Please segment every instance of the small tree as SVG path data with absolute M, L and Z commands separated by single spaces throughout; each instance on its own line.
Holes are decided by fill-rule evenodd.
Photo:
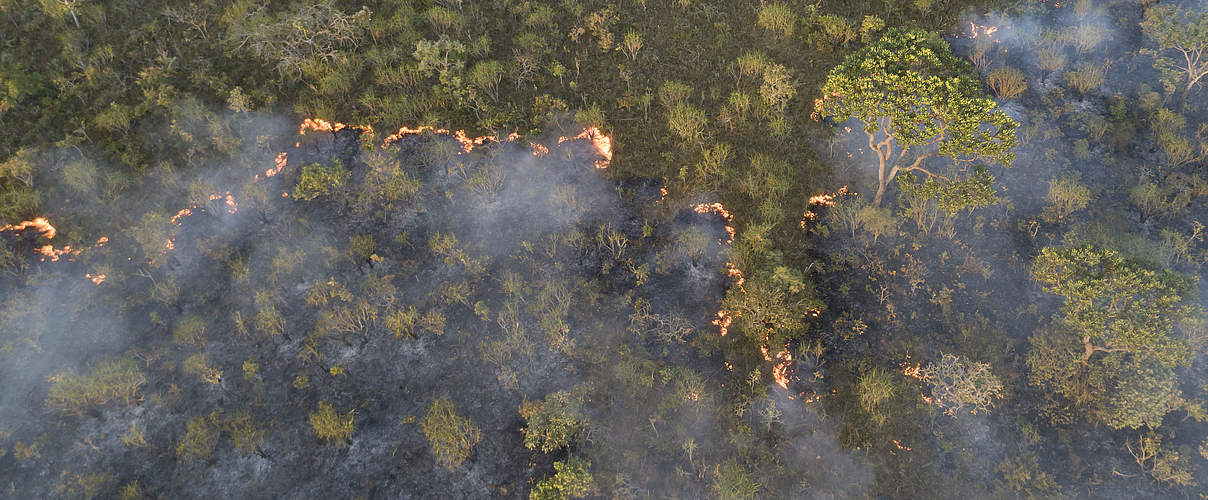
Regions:
M 925 162 L 933 158 L 947 158 L 957 166 L 958 174 L 974 162 L 983 161 L 1010 166 L 1014 158 L 1016 122 L 1005 114 L 982 90 L 981 85 L 967 64 L 954 56 L 946 42 L 918 29 L 890 29 L 881 39 L 849 57 L 829 73 L 820 98 L 816 100 L 814 117 L 842 121 L 854 118 L 863 124 L 869 147 L 878 158 L 878 189 L 872 203 L 879 206 L 888 186 L 900 173 L 919 172 L 949 188 L 963 184 L 957 174 L 943 175 L 926 168 Z M 980 184 L 994 178 L 984 176 L 974 180 Z
M 481 438 L 480 429 L 469 419 L 458 415 L 451 398 L 443 397 L 433 403 L 421 423 L 421 428 L 428 440 L 438 463 L 450 469 L 460 466 L 470 455 L 473 448 Z
M 1181 84 L 1184 96 L 1208 74 L 1208 11 L 1201 9 L 1183 9 L 1174 5 L 1157 5 L 1146 10 L 1144 19 L 1140 25 L 1145 34 L 1157 43 L 1159 50 L 1146 50 L 1154 59 L 1154 67 L 1163 74 L 1163 82 L 1172 90 Z M 1162 53 L 1173 50 L 1183 57 L 1168 57 Z

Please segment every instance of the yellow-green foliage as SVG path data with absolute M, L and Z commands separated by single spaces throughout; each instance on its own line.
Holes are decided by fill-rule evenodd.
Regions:
M 181 459 L 192 459 L 196 458 L 207 459 L 211 457 L 220 437 L 221 429 L 219 418 L 221 413 L 215 411 L 208 415 L 191 420 L 186 425 L 186 433 L 177 444 L 176 453 Z
M 250 414 L 247 410 L 239 410 L 230 418 L 225 422 L 225 428 L 230 438 L 237 449 L 248 452 L 255 451 L 263 442 L 264 434 L 264 430 L 256 426 Z
M 173 331 L 173 340 L 178 344 L 199 344 L 204 343 L 206 324 L 204 319 L 200 316 L 192 315 L 180 322 Z
M 480 429 L 468 419 L 458 415 L 451 399 L 443 397 L 434 402 L 421 422 L 421 428 L 428 440 L 438 463 L 450 469 L 460 466 L 470 455 L 474 446 L 478 443 L 481 437 Z
M 115 401 L 129 405 L 139 400 L 139 388 L 145 383 L 146 379 L 133 360 L 124 359 L 115 361 L 106 362 L 96 366 L 86 374 L 78 375 L 69 371 L 59 373 L 49 378 L 52 384 L 46 403 L 49 407 L 63 413 L 80 416 L 90 410 Z
M 294 190 L 293 196 L 300 200 L 309 201 L 319 197 L 328 196 L 340 189 L 348 178 L 349 174 L 338 159 L 329 165 L 314 164 L 303 167 Z
M 330 402 L 321 401 L 318 406 L 318 411 L 310 413 L 308 420 L 316 437 L 326 441 L 343 444 L 355 430 L 355 409 L 343 414 L 336 412 Z

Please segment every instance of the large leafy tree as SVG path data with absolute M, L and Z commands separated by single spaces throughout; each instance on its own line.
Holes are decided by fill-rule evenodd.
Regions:
M 1031 382 L 1060 396 L 1080 413 L 1113 428 L 1157 427 L 1180 398 L 1174 367 L 1187 364 L 1200 339 L 1202 311 L 1196 299 L 1194 278 L 1124 257 L 1112 250 L 1088 245 L 1079 247 L 1044 249 L 1033 264 L 1032 274 L 1045 291 L 1061 296 L 1064 303 L 1053 324 L 1038 331 L 1032 338 L 1027 361 Z
M 987 175 L 961 176 L 973 164 L 981 161 L 1008 166 L 1013 162 L 1017 123 L 998 108 L 997 103 L 986 95 L 970 66 L 952 54 L 947 42 L 919 29 L 892 29 L 876 42 L 851 55 L 829 73 L 820 98 L 815 101 L 815 117 L 839 121 L 855 119 L 862 123 L 869 147 L 878 157 L 878 189 L 873 203 L 879 205 L 889 184 L 901 173 L 919 172 L 927 177 L 927 185 L 937 196 L 947 192 L 984 192 L 993 178 Z M 934 171 L 928 160 L 941 158 L 950 160 L 956 167 L 949 172 Z M 984 197 L 969 198 L 965 206 L 985 204 Z M 970 183 L 978 184 L 980 188 L 974 190 Z
M 1146 35 L 1157 43 L 1159 51 L 1148 51 L 1154 58 L 1154 67 L 1163 73 L 1163 82 L 1172 90 L 1180 84 L 1185 96 L 1208 74 L 1208 11 L 1193 9 L 1184 9 L 1171 5 L 1159 5 L 1147 9 L 1144 20 L 1139 24 Z M 1178 53 L 1173 57 L 1166 55 L 1171 52 Z
M 1168 367 L 1185 363 L 1191 355 L 1190 335 L 1201 312 L 1195 300 L 1195 278 L 1162 269 L 1144 262 L 1128 259 L 1113 250 L 1087 245 L 1073 248 L 1045 248 L 1035 261 L 1032 272 L 1045 291 L 1059 295 L 1064 299 L 1060 320 L 1078 338 L 1084 350 L 1079 361 L 1085 366 L 1094 354 L 1100 352 L 1121 352 L 1152 356 Z

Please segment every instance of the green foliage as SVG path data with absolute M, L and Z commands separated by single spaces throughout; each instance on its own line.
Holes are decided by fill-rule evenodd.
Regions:
M 545 453 L 549 453 L 561 448 L 566 447 L 585 436 L 588 424 L 587 418 L 583 411 L 583 399 L 581 394 L 575 394 L 568 391 L 559 391 L 546 395 L 543 401 L 526 402 L 520 406 L 520 414 L 526 421 L 524 445 L 531 450 L 539 450 Z
M 1168 91 L 1181 90 L 1186 94 L 1199 83 L 1208 72 L 1208 30 L 1208 12 L 1194 7 L 1184 9 L 1178 5 L 1154 5 L 1146 9 L 1145 18 L 1140 25 L 1145 34 L 1157 43 L 1159 50 L 1146 50 L 1154 59 L 1154 67 L 1162 73 L 1162 80 Z M 1165 54 L 1171 51 L 1177 52 L 1178 56 L 1170 57 Z
M 355 430 L 355 409 L 342 414 L 334 410 L 332 404 L 326 401 L 319 401 L 318 410 L 309 414 L 308 420 L 316 437 L 327 442 L 341 445 L 345 443 Z
M 876 42 L 851 55 L 829 73 L 815 104 L 815 117 L 839 121 L 855 119 L 862 123 L 880 163 L 878 176 L 879 188 L 873 204 L 879 205 L 886 186 L 897 174 L 917 171 L 942 184 L 935 184 L 936 194 L 949 191 L 938 186 L 956 187 L 943 203 L 946 207 L 959 209 L 961 201 L 985 203 L 989 173 L 975 175 L 973 183 L 960 183 L 957 179 L 935 174 L 924 168 L 924 161 L 933 157 L 947 158 L 962 164 L 980 160 L 1010 166 L 1014 158 L 1017 123 L 998 108 L 996 103 L 983 94 L 980 83 L 967 64 L 955 57 L 946 43 L 918 29 L 891 29 Z
M 1086 207 L 1091 199 L 1090 189 L 1079 182 L 1076 176 L 1066 175 L 1050 181 L 1046 199 L 1049 203 L 1044 209 L 1041 216 L 1048 222 L 1062 222 L 1073 213 Z
M 336 159 L 329 165 L 314 164 L 303 167 L 294 188 L 293 197 L 300 200 L 309 201 L 321 197 L 331 196 L 340 190 L 349 177 L 349 172 L 345 169 L 340 160 Z
M 1091 346 L 1153 356 L 1167 366 L 1186 363 L 1191 354 L 1186 331 L 1187 321 L 1197 319 L 1201 313 L 1195 298 L 1195 278 L 1157 268 L 1151 264 L 1124 258 L 1115 251 L 1091 246 L 1071 248 L 1044 248 L 1032 267 L 1032 274 L 1046 292 L 1057 294 L 1064 300 L 1060 319 L 1072 332 Z
M 70 371 L 58 373 L 50 378 L 51 387 L 45 403 L 58 412 L 79 416 L 111 402 L 119 401 L 128 406 L 139 400 L 139 388 L 147 381 L 135 362 L 129 359 L 105 362 L 93 367 L 87 374 L 77 375 Z
M 987 76 L 987 84 L 995 93 L 999 98 L 1006 99 L 1010 99 L 1020 96 L 1027 88 L 1027 84 L 1023 72 L 1018 69 L 1008 66 L 1004 66 L 991 71 Z
M 529 500 L 566 500 L 587 497 L 596 493 L 597 489 L 589 471 L 591 462 L 572 455 L 567 460 L 554 462 L 555 476 L 539 481 L 530 493 Z
M 216 411 L 207 415 L 190 420 L 186 425 L 186 432 L 177 443 L 176 452 L 180 458 L 186 460 L 195 459 L 208 460 L 212 455 L 218 443 L 221 433 L 220 411 Z
M 438 463 L 449 469 L 459 467 L 470 455 L 474 447 L 481 440 L 481 431 L 472 421 L 458 414 L 452 400 L 447 397 L 442 397 L 433 402 L 421 422 L 421 429 L 427 438 Z
M 733 459 L 719 465 L 713 479 L 713 489 L 718 499 L 729 500 L 743 500 L 759 498 L 762 485 L 757 480 L 747 469 Z
M 771 33 L 777 37 L 786 39 L 792 37 L 798 20 L 796 15 L 791 7 L 782 3 L 776 2 L 770 4 L 766 4 L 759 10 L 756 23 L 758 27 Z

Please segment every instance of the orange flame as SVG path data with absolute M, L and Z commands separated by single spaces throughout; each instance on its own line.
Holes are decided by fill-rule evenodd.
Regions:
M 715 203 L 701 203 L 693 206 L 694 212 L 701 214 L 712 213 L 720 216 L 727 221 L 733 221 L 733 215 L 725 209 L 719 201 Z M 724 228 L 728 235 L 728 240 L 723 243 L 729 244 L 732 243 L 736 234 L 735 228 L 727 224 Z
M 421 126 L 417 128 L 401 127 L 399 131 L 386 137 L 382 145 L 383 149 L 384 148 L 408 135 L 415 135 L 430 131 L 435 134 L 451 136 L 460 143 L 463 153 L 471 153 L 476 146 L 480 146 L 488 142 L 507 142 L 513 141 L 521 137 L 516 133 L 511 133 L 502 141 L 493 135 L 488 135 L 470 138 L 464 130 L 450 131 L 447 129 L 439 129 L 429 126 Z
M 209 200 L 223 200 L 227 207 L 227 211 L 230 215 L 236 213 L 238 206 L 230 192 L 228 191 L 221 195 L 217 194 L 213 194 L 209 196 Z
M 545 146 L 540 144 L 530 142 L 530 147 L 532 154 L 536 157 L 541 157 L 545 156 L 549 153 L 549 149 Z
M 814 211 L 814 207 L 827 207 L 834 206 L 839 197 L 850 195 L 854 197 L 857 193 L 849 191 L 847 186 L 844 186 L 832 193 L 822 193 L 811 196 L 808 200 L 807 209 L 804 213 L 800 225 L 801 229 L 805 229 L 809 221 L 816 220 L 819 214 Z
M 733 315 L 728 311 L 723 309 L 716 312 L 716 317 L 712 322 L 712 324 L 718 326 L 720 331 L 720 335 L 723 337 L 727 335 L 729 326 L 733 323 Z
M 977 38 L 979 35 L 979 33 L 988 37 L 992 35 L 997 32 L 999 28 L 995 26 L 980 25 L 970 22 L 971 29 L 971 33 L 969 38 Z
M 559 137 L 558 144 L 568 141 L 585 139 L 591 141 L 596 151 L 603 158 L 595 162 L 596 169 L 607 169 L 613 156 L 611 138 L 603 134 L 598 127 L 589 127 L 579 134 L 572 137 Z
M 106 274 L 99 274 L 95 275 L 87 274 L 84 276 L 95 284 L 98 285 L 104 282 L 106 278 Z
M 281 172 L 284 169 L 288 162 L 288 154 L 285 152 L 281 152 L 274 158 L 274 167 L 267 169 L 264 173 L 265 178 L 274 176 Z M 252 181 L 259 181 L 261 177 L 259 175 L 255 175 Z
M 775 383 L 787 391 L 790 379 L 793 357 L 786 344 L 784 348 L 777 353 L 774 358 L 770 354 L 769 346 L 765 345 L 761 345 L 761 351 L 765 360 L 770 362 L 774 362 L 772 369 L 772 373 Z
M 6 225 L 0 228 L 0 232 L 9 231 L 21 231 L 25 229 L 32 228 L 36 229 L 42 236 L 48 239 L 52 239 L 57 234 L 56 230 L 48 221 L 45 217 L 38 217 L 31 220 L 15 224 Z
M 301 124 L 299 128 L 299 135 L 305 135 L 308 130 L 312 130 L 322 132 L 337 132 L 346 128 L 347 128 L 347 125 L 340 123 L 332 123 L 325 120 L 314 118 L 306 118 Z

